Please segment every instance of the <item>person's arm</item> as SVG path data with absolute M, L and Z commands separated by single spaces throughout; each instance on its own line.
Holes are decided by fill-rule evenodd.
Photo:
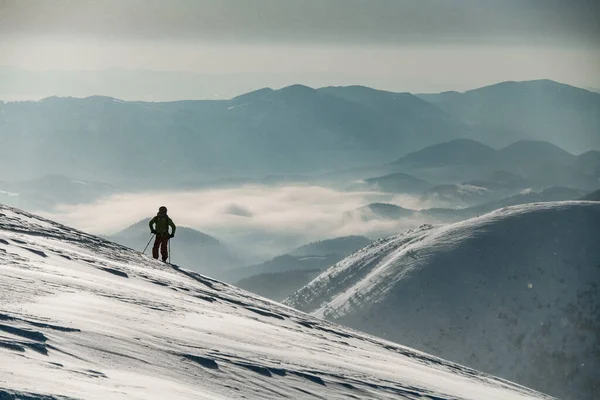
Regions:
M 156 223 L 156 217 L 154 217 L 150 220 L 149 225 L 151 233 L 155 233 L 155 229 L 153 225 Z
M 176 226 L 172 220 L 172 219 L 169 218 L 169 225 L 171 228 L 172 229 L 171 236 L 175 236 Z

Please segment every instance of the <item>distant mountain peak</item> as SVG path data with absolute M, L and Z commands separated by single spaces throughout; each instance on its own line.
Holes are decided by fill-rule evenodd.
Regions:
M 321 91 L 327 92 L 344 90 L 351 91 L 367 93 L 374 93 L 396 95 L 408 95 L 411 93 L 403 92 L 395 92 L 386 90 L 378 89 L 362 85 L 350 85 L 346 86 L 331 86 L 323 87 L 316 90 Z
M 520 140 L 499 150 L 499 153 L 504 154 L 509 154 L 514 156 L 518 156 L 526 158 L 532 158 L 538 156 L 545 156 L 548 160 L 552 159 L 552 161 L 570 161 L 575 158 L 575 156 L 562 148 L 550 142 L 538 140 Z
M 387 101 L 397 101 L 410 102 L 431 107 L 431 104 L 408 92 L 395 92 L 378 89 L 360 85 L 351 85 L 349 86 L 330 86 L 317 89 L 318 92 L 337 96 L 347 100 L 356 101 L 365 104 L 373 103 L 371 105 L 376 105 L 384 99 Z
M 125 101 L 115 98 L 109 96 L 97 95 L 92 95 L 94 96 L 89 96 L 84 98 L 84 100 L 95 101 L 110 101 L 110 102 L 114 101 L 121 102 L 125 102 Z
M 400 165 L 424 165 L 428 164 L 435 165 L 448 165 L 467 164 L 489 160 L 495 155 L 496 150 L 473 139 L 458 138 L 446 142 L 433 145 L 409 154 L 394 162 L 393 164 Z
M 535 86 L 540 87 L 544 86 L 549 87 L 573 87 L 573 86 L 548 79 L 536 79 L 538 80 L 514 81 L 510 80 L 508 81 L 504 81 L 474 89 L 469 90 L 464 93 L 475 91 L 496 88 L 507 88 L 516 87 Z
M 258 89 L 235 97 L 231 100 L 248 100 L 265 96 L 274 92 L 274 90 L 268 87 Z
M 510 148 L 518 148 L 516 147 L 525 148 L 539 148 L 554 149 L 558 149 L 562 151 L 567 152 L 567 151 L 556 145 L 550 142 L 542 140 L 521 139 L 503 148 L 505 149 Z
M 299 84 L 294 84 L 277 90 L 277 92 L 282 93 L 292 94 L 305 93 L 312 93 L 316 92 L 316 89 L 310 87 L 305 85 Z
M 468 138 L 457 138 L 444 143 L 439 144 L 442 145 L 458 145 L 456 144 L 462 145 L 466 144 L 481 147 L 485 147 L 490 148 L 490 147 L 476 140 Z

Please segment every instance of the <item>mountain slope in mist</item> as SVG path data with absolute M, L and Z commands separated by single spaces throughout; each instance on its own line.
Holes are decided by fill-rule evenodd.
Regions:
M 364 236 L 358 236 L 346 236 L 312 242 L 302 246 L 290 252 L 291 255 L 303 257 L 312 256 L 324 256 L 334 254 L 336 255 L 343 254 L 347 255 L 356 251 L 370 244 L 373 241 Z
M 433 205 L 437 207 L 467 207 L 488 202 L 498 196 L 498 194 L 484 187 L 468 184 L 447 184 L 433 187 L 424 192 L 418 197 L 420 202 L 424 204 Z
M 593 192 L 586 195 L 581 198 L 581 200 L 588 201 L 600 201 L 600 190 L 597 190 Z
M 466 183 L 471 185 L 485 188 L 491 190 L 497 190 L 501 189 L 512 190 L 522 190 L 531 187 L 531 184 L 518 173 L 501 170 L 497 170 L 478 179 L 467 182 Z
M 507 208 L 464 222 L 438 227 L 427 226 L 379 241 L 335 265 L 288 299 L 284 303 L 319 316 L 389 339 L 394 340 L 532 387 L 563 399 L 595 399 L 599 389 L 597 380 L 600 358 L 597 350 L 600 343 L 600 252 L 597 247 L 600 234 L 600 204 L 592 202 L 558 202 L 525 205 Z
M 512 172 L 517 172 L 521 168 L 531 169 L 536 166 L 553 163 L 564 165 L 572 164 L 577 160 L 576 156 L 555 145 L 543 141 L 521 140 L 497 150 L 471 139 L 456 139 L 450 141 L 430 146 L 409 154 L 396 161 L 392 164 L 403 168 L 427 168 L 464 165 L 473 166 L 491 165 L 498 168 L 503 167 Z
M 402 157 L 389 166 L 393 169 L 403 171 L 432 182 L 455 183 L 479 180 L 484 176 L 491 176 L 498 171 L 519 175 L 535 188 L 555 186 L 568 186 L 584 189 L 596 188 L 600 179 L 600 152 L 590 151 L 576 156 L 551 143 L 540 141 L 522 140 L 497 150 L 473 140 L 458 139 L 425 148 Z
M 13 399 L 201 399 L 245 398 L 250 399 L 311 398 L 343 399 L 348 398 L 381 399 L 464 399 L 517 400 L 550 398 L 525 388 L 405 347 L 347 329 L 252 295 L 239 289 L 184 269 L 155 261 L 129 249 L 14 209 L 0 206 L 0 302 L 0 398 Z
M 338 261 L 339 260 L 331 260 L 326 263 L 321 263 L 311 270 L 305 267 L 301 269 L 285 270 L 281 272 L 269 272 L 257 274 L 247 277 L 235 282 L 235 286 L 266 298 L 280 302 L 288 297 L 307 284 L 320 274 L 322 273 L 324 269 Z
M 225 279 L 246 290 L 277 301 L 281 301 L 308 283 L 322 271 L 358 250 L 373 242 L 364 236 L 347 236 L 313 242 L 302 246 L 287 254 L 281 255 L 260 264 L 238 268 L 225 272 Z
M 45 175 L 39 178 L 30 180 L 10 182 L 0 182 L 0 199 L 3 203 L 18 207 L 40 211 L 49 211 L 54 209 L 58 205 L 70 204 L 89 203 L 120 192 L 121 190 L 114 186 L 99 182 L 75 180 L 65 176 L 59 175 Z
M 377 190 L 393 193 L 407 193 L 412 194 L 419 193 L 433 186 L 428 182 L 422 179 L 417 178 L 405 173 L 394 173 L 383 176 L 370 178 L 364 180 L 365 184 Z
M 176 237 L 171 240 L 171 253 L 172 261 L 180 264 L 195 265 L 203 269 L 196 272 L 220 275 L 224 270 L 239 266 L 242 262 L 238 255 L 228 246 L 214 237 L 193 229 L 183 226 L 177 226 Z M 110 240 L 139 251 L 143 250 L 151 237 L 148 218 L 141 221 L 115 234 L 108 236 Z M 150 254 L 154 242 L 153 238 L 146 252 Z
M 480 124 L 523 133 L 525 138 L 549 141 L 574 153 L 579 153 L 592 149 L 598 149 L 600 142 L 600 94 L 586 90 L 548 80 L 520 82 L 505 82 L 461 93 L 454 92 L 426 95 L 420 95 L 421 98 L 438 106 L 448 113 L 473 124 Z
M 580 198 L 586 191 L 564 187 L 552 187 L 539 191 L 526 191 L 526 192 L 481 204 L 460 209 L 452 208 L 448 209 L 440 208 L 432 208 L 420 211 L 422 215 L 436 218 L 440 221 L 453 222 L 480 216 L 501 208 L 532 203 L 554 202 L 561 201 L 588 200 Z
M 344 213 L 343 218 L 350 220 L 367 222 L 377 220 L 396 220 L 413 216 L 416 212 L 413 210 L 404 208 L 394 204 L 384 203 L 372 203 Z
M 461 165 L 477 165 L 496 160 L 496 151 L 492 148 L 477 141 L 470 139 L 457 139 L 437 144 L 430 146 L 409 154 L 394 162 L 394 165 L 403 168 L 422 168 L 439 167 Z

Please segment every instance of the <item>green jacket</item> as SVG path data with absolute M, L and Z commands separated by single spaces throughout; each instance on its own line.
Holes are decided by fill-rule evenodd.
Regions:
M 156 231 L 157 235 L 162 235 L 169 234 L 169 225 L 172 229 L 171 235 L 174 235 L 176 230 L 176 226 L 170 218 L 166 214 L 160 215 L 162 214 L 159 214 L 150 220 L 149 225 L 151 231 L 154 230 Z M 155 228 L 152 226 L 156 224 Z

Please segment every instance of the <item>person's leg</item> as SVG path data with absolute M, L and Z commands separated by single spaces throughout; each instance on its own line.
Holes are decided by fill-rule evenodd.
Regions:
M 165 262 L 167 261 L 168 257 L 168 247 L 169 237 L 167 234 L 163 239 L 161 246 L 161 251 L 162 261 Z
M 152 250 L 152 254 L 153 258 L 158 259 L 159 253 L 159 247 L 161 243 L 160 237 L 157 234 L 155 237 L 155 241 Z

